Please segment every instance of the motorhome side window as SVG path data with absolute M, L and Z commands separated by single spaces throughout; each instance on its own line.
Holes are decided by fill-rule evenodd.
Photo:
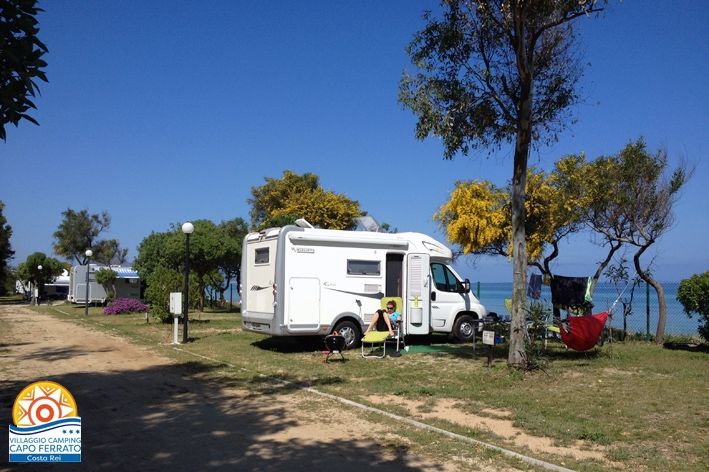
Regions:
M 458 281 L 452 272 L 444 264 L 436 263 L 431 263 L 431 270 L 436 289 L 448 292 L 456 292 L 458 288 Z
M 380 261 L 352 260 L 347 260 L 347 275 L 362 275 L 375 276 L 381 275 Z
M 269 262 L 269 248 L 267 247 L 265 248 L 257 248 L 255 251 L 255 264 L 268 264 Z

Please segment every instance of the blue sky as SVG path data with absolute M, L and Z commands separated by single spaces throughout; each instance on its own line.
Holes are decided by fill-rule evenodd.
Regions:
M 51 52 L 47 55 L 49 84 L 42 84 L 34 116 L 42 126 L 25 123 L 8 129 L 7 143 L 0 142 L 0 196 L 14 233 L 15 265 L 37 250 L 51 254 L 52 237 L 66 208 L 109 212 L 113 221 L 108 238 L 117 238 L 133 258 L 140 241 L 152 231 L 167 231 L 169 224 L 199 218 L 219 221 L 240 216 L 248 220 L 250 188 L 263 184 L 265 177 L 280 177 L 285 169 L 319 174 L 322 186 L 359 201 L 362 209 L 402 231 L 420 231 L 446 241 L 431 216 L 446 200 L 457 179 L 489 179 L 503 186 L 512 175 L 511 147 L 489 158 L 482 155 L 443 161 L 441 144 L 434 138 L 421 142 L 414 138 L 415 117 L 397 102 L 398 83 L 403 70 L 413 70 L 404 48 L 423 25 L 422 10 L 438 7 L 435 1 L 320 1 L 297 2 L 191 1 L 85 1 L 41 2 L 40 36 Z M 644 136 L 651 151 L 665 146 L 673 160 L 684 158 L 697 168 L 676 207 L 676 224 L 643 261 L 653 260 L 658 279 L 672 282 L 709 269 L 709 166 L 704 158 L 709 150 L 708 42 L 709 2 L 690 0 L 673 2 L 628 0 L 613 3 L 602 19 L 582 19 L 578 24 L 583 55 L 588 64 L 581 86 L 585 101 L 572 110 L 577 121 L 561 135 L 559 142 L 532 155 L 530 161 L 546 168 L 564 154 L 583 152 L 590 158 L 618 152 L 628 141 Z M 603 254 L 582 234 L 564 244 L 554 272 L 566 275 L 589 275 Z M 511 264 L 503 258 L 465 259 L 457 261 L 458 270 L 475 282 L 511 281 Z

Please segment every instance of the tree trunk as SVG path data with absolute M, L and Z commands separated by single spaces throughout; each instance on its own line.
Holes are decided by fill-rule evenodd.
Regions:
M 664 337 L 666 322 L 666 301 L 663 287 L 658 281 L 651 279 L 650 283 L 654 288 L 656 292 L 658 300 L 659 312 L 658 319 L 658 323 L 656 333 L 655 344 L 662 345 L 664 341 Z
M 520 113 L 521 117 L 516 140 L 512 186 L 511 204 L 512 216 L 513 276 L 512 310 L 508 359 L 508 364 L 517 367 L 526 367 L 525 347 L 526 329 L 526 311 L 525 313 L 527 271 L 525 194 L 526 184 L 528 152 L 531 139 L 531 78 L 528 86 L 522 86 L 523 97 L 527 97 L 522 102 Z
M 206 288 L 205 285 L 201 282 L 201 278 L 200 276 L 200 281 L 198 285 L 199 295 L 198 311 L 200 312 L 204 312 L 205 302 L 205 292 Z
M 508 358 L 508 365 L 520 368 L 526 367 L 526 315 L 525 311 L 527 271 L 525 195 L 526 191 L 527 164 L 532 132 L 532 106 L 533 64 L 534 42 L 527 43 L 524 6 L 513 3 L 514 34 L 511 39 L 516 58 L 516 64 L 519 75 L 520 87 L 516 140 L 514 157 L 511 202 L 513 273 L 512 311 L 510 330 L 510 340 Z
M 525 322 L 526 282 L 527 266 L 525 216 L 525 196 L 526 174 L 528 145 L 519 142 L 519 137 L 515 152 L 513 182 L 512 180 L 512 225 L 513 257 L 513 278 L 512 311 L 510 331 L 510 340 L 508 358 L 508 364 L 517 367 L 525 367 L 525 334 L 526 326 Z
M 659 345 L 663 345 L 666 320 L 666 301 L 663 286 L 646 272 L 641 269 L 640 262 L 640 257 L 649 246 L 649 245 L 640 248 L 635 254 L 633 259 L 636 271 L 641 278 L 655 289 L 657 295 L 659 308 L 657 329 L 656 330 L 655 343 Z

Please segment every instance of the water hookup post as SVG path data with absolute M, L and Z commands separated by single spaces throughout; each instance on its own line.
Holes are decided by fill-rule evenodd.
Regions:
M 495 332 L 491 330 L 484 330 L 482 334 L 483 334 L 482 339 L 483 345 L 487 346 L 487 367 L 491 366 L 493 360 L 495 340 Z
M 173 344 L 179 344 L 179 331 L 178 327 L 179 323 L 179 318 L 182 313 L 182 292 L 170 292 L 170 312 L 173 316 L 174 320 L 173 335 Z

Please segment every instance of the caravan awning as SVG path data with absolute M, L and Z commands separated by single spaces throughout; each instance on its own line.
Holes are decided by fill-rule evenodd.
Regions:
M 133 268 L 129 267 L 111 267 L 117 274 L 117 278 L 128 279 L 139 279 L 138 273 Z

